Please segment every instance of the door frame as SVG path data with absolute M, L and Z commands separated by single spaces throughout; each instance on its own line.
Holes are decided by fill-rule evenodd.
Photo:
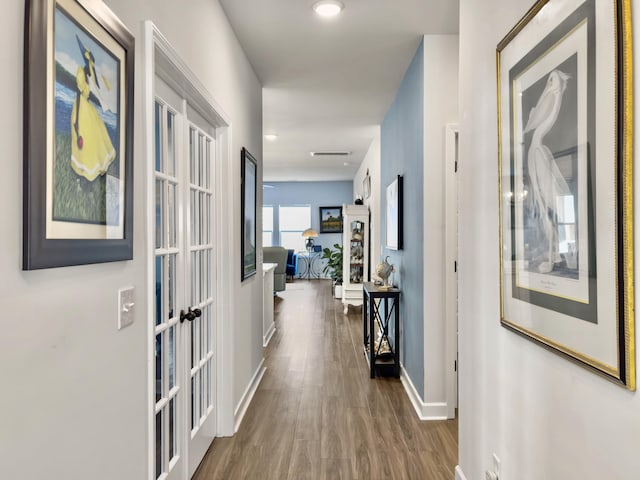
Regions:
M 458 250 L 458 182 L 457 171 L 459 167 L 458 149 L 459 139 L 459 131 L 458 124 L 452 123 L 446 125 L 445 134 L 445 258 L 446 265 L 445 272 L 445 371 L 447 418 L 451 419 L 455 418 L 458 401 L 458 276 L 457 270 Z
M 142 127 L 144 143 L 144 213 L 146 217 L 146 235 L 144 246 L 147 274 L 146 298 L 147 302 L 147 403 L 148 479 L 155 480 L 154 419 L 154 350 L 153 343 L 154 323 L 153 319 L 154 291 L 154 231 L 154 127 L 155 75 L 161 78 L 216 129 L 216 161 L 214 167 L 214 202 L 212 213 L 215 217 L 213 224 L 215 229 L 214 236 L 216 264 L 212 272 L 217 278 L 214 291 L 215 307 L 214 345 L 216 354 L 216 372 L 217 386 L 212 393 L 215 404 L 217 436 L 232 436 L 234 431 L 233 382 L 234 365 L 233 360 L 234 328 L 231 320 L 234 316 L 232 299 L 234 295 L 232 255 L 233 232 L 224 225 L 234 224 L 230 209 L 223 206 L 233 204 L 233 190 L 227 187 L 233 184 L 231 161 L 231 122 L 221 107 L 180 57 L 167 40 L 151 21 L 145 21 L 142 26 L 142 56 L 142 77 L 140 90 L 142 98 Z M 189 460 L 185 455 L 185 466 Z

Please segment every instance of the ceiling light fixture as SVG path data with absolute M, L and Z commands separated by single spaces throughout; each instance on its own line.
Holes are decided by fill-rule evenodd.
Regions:
M 323 0 L 316 2 L 313 6 L 314 11 L 319 15 L 323 17 L 333 17 L 337 15 L 342 11 L 344 7 L 343 3 L 337 0 Z
M 272 142 L 277 140 L 278 136 L 277 134 L 265 134 L 264 137 L 267 140 Z

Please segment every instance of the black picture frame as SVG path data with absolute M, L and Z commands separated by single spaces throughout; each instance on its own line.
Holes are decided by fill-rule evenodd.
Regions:
M 133 259 L 133 121 L 134 89 L 134 37 L 103 2 L 87 0 L 27 0 L 25 13 L 24 64 L 24 109 L 23 132 L 24 155 L 23 196 L 23 270 L 30 270 Z
M 497 46 L 500 238 L 500 325 L 555 352 L 630 390 L 635 390 L 635 375 L 633 231 L 633 145 L 631 25 L 631 0 L 569 0 L 555 4 L 546 0 L 538 0 Z
M 403 176 L 397 175 L 395 179 L 386 187 L 386 226 L 385 247 L 391 250 L 402 250 L 403 246 Z
M 257 206 L 257 160 L 243 147 L 241 153 L 241 223 L 242 229 L 241 233 L 242 237 L 241 248 L 241 277 L 242 281 L 256 274 L 257 264 L 256 246 L 257 230 L 257 220 L 256 216 Z
M 330 206 L 328 207 L 319 207 L 319 233 L 343 233 L 343 227 L 342 206 Z

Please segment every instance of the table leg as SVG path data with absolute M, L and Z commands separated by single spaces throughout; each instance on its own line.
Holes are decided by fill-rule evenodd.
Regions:
M 395 320 L 394 331 L 395 343 L 394 347 L 395 367 L 395 375 L 398 379 L 400 376 L 399 349 L 400 341 L 399 316 L 399 306 L 400 308 L 399 296 L 396 296 L 393 300 L 395 312 Z
M 375 378 L 375 340 L 374 329 L 375 315 L 374 304 L 375 300 L 373 296 L 369 296 L 369 341 L 370 373 L 370 378 Z

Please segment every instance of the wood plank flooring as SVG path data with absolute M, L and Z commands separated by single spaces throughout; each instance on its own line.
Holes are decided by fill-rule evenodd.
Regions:
M 279 480 L 356 479 L 452 480 L 457 459 L 457 421 L 422 422 L 418 418 L 399 380 L 392 378 L 370 379 L 362 348 L 362 309 L 350 307 L 348 316 L 343 315 L 341 303 L 331 297 L 331 286 L 328 280 L 297 280 L 275 299 L 275 320 L 277 330 L 265 352 L 266 373 L 235 437 L 216 439 L 193 477 L 197 480 L 275 479 Z

